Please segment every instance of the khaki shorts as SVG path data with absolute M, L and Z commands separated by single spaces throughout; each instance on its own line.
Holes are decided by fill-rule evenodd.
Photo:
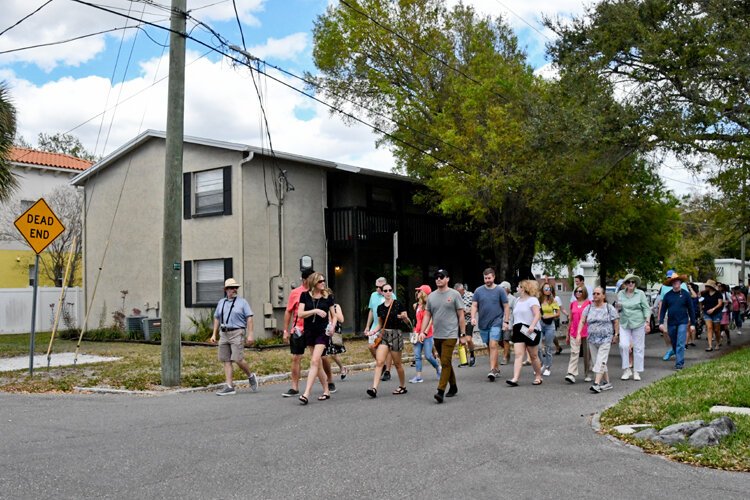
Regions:
M 220 333 L 218 356 L 219 361 L 224 362 L 235 361 L 240 361 L 244 360 L 245 329 L 236 329 Z

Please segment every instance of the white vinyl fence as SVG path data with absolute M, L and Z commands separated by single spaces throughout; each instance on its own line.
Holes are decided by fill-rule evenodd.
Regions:
M 0 334 L 19 333 L 28 333 L 31 329 L 33 290 L 32 286 L 27 288 L 20 288 L 0 289 Z M 51 331 L 55 312 L 62 288 L 52 287 L 39 287 L 38 292 L 36 318 L 36 331 Z M 70 326 L 79 327 L 82 321 L 84 309 L 83 305 L 84 299 L 82 288 L 67 288 L 63 309 L 64 313 L 60 318 L 58 325 L 58 330 L 66 329 Z

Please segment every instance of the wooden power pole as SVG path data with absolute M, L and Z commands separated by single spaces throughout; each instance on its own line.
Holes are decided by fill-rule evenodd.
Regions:
M 172 31 L 170 37 L 168 91 L 167 112 L 165 177 L 162 255 L 162 295 L 161 360 L 161 380 L 163 386 L 179 386 L 181 377 L 181 335 L 180 328 L 181 306 L 181 269 L 182 179 L 184 119 L 186 0 L 172 0 L 170 26 Z

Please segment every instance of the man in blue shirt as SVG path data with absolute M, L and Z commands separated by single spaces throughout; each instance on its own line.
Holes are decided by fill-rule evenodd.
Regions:
M 509 327 L 509 305 L 507 296 L 504 289 L 495 283 L 495 272 L 493 268 L 488 268 L 483 271 L 484 285 L 476 289 L 473 295 L 470 314 L 470 320 L 472 325 L 478 326 L 482 340 L 489 347 L 489 359 L 490 371 L 487 376 L 493 383 L 500 373 L 498 366 L 499 343 L 501 342 L 501 330 L 502 326 Z
M 684 353 L 688 326 L 693 332 L 695 328 L 695 312 L 690 294 L 681 288 L 682 284 L 688 280 L 686 276 L 675 273 L 664 283 L 672 289 L 665 293 L 663 298 L 659 316 L 659 329 L 663 332 L 668 332 L 672 348 L 676 355 L 675 369 L 680 370 L 684 365 Z M 668 329 L 664 326 L 664 318 L 669 314 Z
M 662 332 L 665 343 L 668 349 L 662 359 L 666 361 L 675 356 L 675 352 L 671 346 L 671 342 L 666 330 Z M 658 299 L 658 310 L 657 317 L 661 312 L 662 304 L 665 294 L 671 290 L 671 285 L 663 284 L 660 288 Z M 675 271 L 671 269 L 666 272 L 667 279 L 671 278 L 675 272 Z M 680 287 L 686 292 L 689 292 L 687 285 L 684 281 Z
M 232 362 L 234 362 L 247 374 L 250 387 L 253 392 L 257 391 L 258 386 L 256 374 L 251 372 L 248 364 L 244 359 L 244 344 L 254 345 L 253 326 L 253 313 L 247 301 L 243 298 L 238 296 L 239 283 L 232 278 L 225 280 L 225 297 L 219 300 L 214 316 L 214 326 L 210 342 L 215 343 L 219 334 L 218 358 L 224 365 L 226 386 L 215 394 L 222 396 L 236 394 L 236 390 L 233 384 L 233 369 Z

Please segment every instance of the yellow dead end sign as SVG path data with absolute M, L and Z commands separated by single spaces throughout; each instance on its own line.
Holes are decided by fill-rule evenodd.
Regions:
M 40 199 L 20 216 L 15 220 L 14 224 L 34 251 L 39 254 L 66 229 L 53 212 L 44 199 Z

